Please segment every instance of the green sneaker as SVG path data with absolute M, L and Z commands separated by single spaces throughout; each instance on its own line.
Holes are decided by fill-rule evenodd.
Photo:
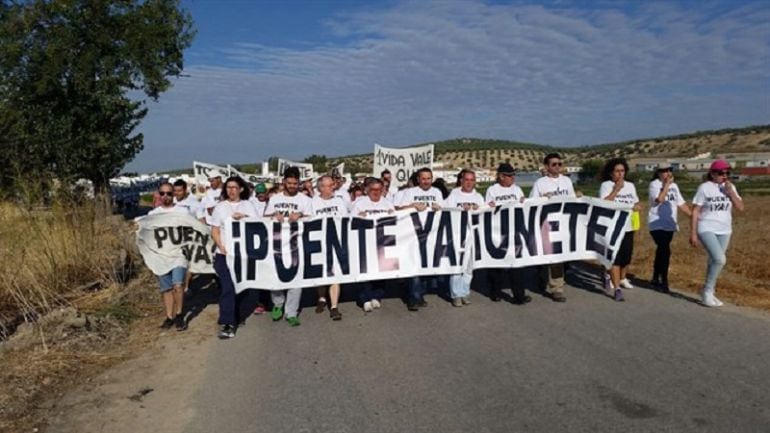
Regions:
M 294 327 L 299 326 L 300 326 L 300 322 L 297 316 L 293 317 L 288 317 L 286 320 L 290 326 Z
M 283 314 L 283 312 L 282 307 L 276 306 L 274 306 L 271 312 L 271 317 L 273 321 L 278 321 L 282 318 Z

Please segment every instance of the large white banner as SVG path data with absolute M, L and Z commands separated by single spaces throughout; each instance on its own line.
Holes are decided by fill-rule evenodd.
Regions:
M 625 233 L 624 229 L 631 210 L 611 202 L 590 198 L 556 200 L 538 199 L 516 204 L 471 212 L 450 209 L 437 212 L 402 212 L 373 219 L 330 217 L 292 223 L 279 223 L 264 219 L 233 221 L 225 237 L 228 265 L 238 292 L 248 289 L 282 289 L 426 275 L 459 274 L 465 269 L 521 267 L 587 259 L 597 260 L 609 268 Z
M 417 147 L 403 148 L 389 148 L 374 144 L 374 161 L 373 176 L 378 177 L 383 170 L 388 169 L 392 174 L 391 186 L 400 186 L 406 183 L 411 175 L 416 171 L 424 167 L 433 168 L 434 152 L 434 145 L 432 144 Z
M 314 170 L 312 164 L 308 163 L 295 162 L 293 161 L 282 159 L 278 159 L 278 174 L 282 177 L 286 168 L 293 166 L 298 168 L 300 172 L 300 180 L 304 180 L 315 177 Z
M 244 173 L 240 171 L 233 166 L 229 164 L 228 165 L 229 176 L 239 176 L 247 182 L 251 183 L 255 185 L 259 183 L 270 182 L 270 179 L 264 176 L 254 174 L 250 174 Z
M 213 273 L 213 253 L 216 245 L 210 235 L 210 228 L 186 213 L 170 212 L 146 216 L 137 220 L 136 241 L 139 250 L 148 268 L 156 275 L 164 275 L 179 266 L 187 267 L 194 273 Z
M 221 176 L 224 181 L 227 178 L 229 174 L 228 168 L 212 164 L 195 161 L 193 163 L 193 171 L 197 183 L 202 184 L 207 184 L 209 178 L 212 177 Z

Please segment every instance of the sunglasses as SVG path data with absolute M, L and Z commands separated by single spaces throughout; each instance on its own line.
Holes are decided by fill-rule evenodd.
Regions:
M 731 172 L 728 170 L 722 170 L 720 171 L 714 171 L 713 173 L 720 176 L 730 176 Z
M 173 192 L 169 192 L 161 191 L 159 192 L 159 196 L 172 196 L 173 194 Z

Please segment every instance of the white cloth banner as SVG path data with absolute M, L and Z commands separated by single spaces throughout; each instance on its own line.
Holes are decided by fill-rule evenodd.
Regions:
M 208 184 L 208 180 L 210 177 L 221 176 L 223 181 L 228 177 L 229 173 L 228 168 L 216 165 L 195 161 L 193 163 L 193 171 L 197 183 L 202 184 Z
M 213 263 L 215 244 L 210 235 L 210 228 L 185 212 L 170 212 L 142 217 L 137 220 L 136 243 L 145 263 L 154 274 L 161 275 L 168 273 L 174 268 L 179 266 L 188 267 L 191 272 L 199 274 L 214 272 Z
M 470 212 L 452 209 L 435 212 L 401 212 L 373 219 L 330 217 L 292 223 L 279 223 L 266 219 L 231 221 L 224 240 L 228 254 L 227 261 L 237 293 L 248 289 L 281 289 L 383 279 L 461 273 L 466 269 L 523 267 L 577 260 L 597 260 L 608 268 L 612 263 L 625 233 L 623 229 L 630 216 L 630 209 L 612 202 L 590 198 L 573 199 L 537 199 L 510 205 Z
M 270 182 L 270 179 L 264 176 L 254 174 L 250 174 L 244 173 L 240 171 L 231 165 L 229 163 L 228 165 L 229 176 L 238 176 L 247 182 L 251 183 L 255 185 L 261 183 Z
M 283 176 L 283 174 L 286 168 L 293 166 L 298 168 L 300 173 L 300 180 L 306 180 L 315 177 L 314 169 L 312 164 L 306 163 L 296 162 L 279 158 L 278 163 L 278 172 L 279 176 Z
M 434 152 L 434 145 L 432 144 L 417 147 L 403 148 L 389 148 L 374 144 L 374 161 L 373 176 L 378 178 L 383 170 L 388 169 L 392 174 L 391 186 L 391 190 L 396 191 L 392 187 L 406 184 L 410 176 L 419 169 L 424 167 L 433 168 Z

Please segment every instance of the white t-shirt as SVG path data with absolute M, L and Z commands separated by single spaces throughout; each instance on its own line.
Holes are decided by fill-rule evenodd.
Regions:
M 650 230 L 678 231 L 677 217 L 678 211 L 678 207 L 686 203 L 677 184 L 673 182 L 669 187 L 665 201 L 659 204 L 655 201 L 663 188 L 663 184 L 660 179 L 655 179 L 650 183 L 648 191 L 650 206 L 648 213 L 648 225 Z
M 312 200 L 307 196 L 299 192 L 293 196 L 289 196 L 282 192 L 271 197 L 264 212 L 265 216 L 271 216 L 277 213 L 282 213 L 286 218 L 292 213 L 300 213 L 304 216 L 308 216 L 312 215 Z
M 636 191 L 635 185 L 629 181 L 624 181 L 623 187 L 620 190 L 613 201 L 616 203 L 626 205 L 629 207 L 633 207 L 639 200 Z M 612 180 L 602 182 L 600 187 L 599 198 L 603 199 L 611 193 L 615 184 Z M 633 226 L 630 217 L 627 221 L 625 232 L 633 231 Z
M 544 176 L 536 180 L 530 193 L 530 198 L 545 197 L 550 194 L 553 197 L 575 197 L 575 194 L 571 179 L 568 177 L 560 174 L 556 179 L 548 176 Z
M 404 190 L 401 196 L 400 206 L 408 206 L 415 203 L 421 203 L 427 205 L 429 209 L 433 203 L 440 205 L 444 200 L 441 191 L 434 187 L 430 187 L 427 191 L 417 186 Z
M 484 206 L 484 200 L 480 193 L 478 193 L 475 189 L 469 193 L 464 192 L 458 187 L 452 190 L 447 198 L 443 201 L 443 206 L 449 208 L 458 208 L 463 209 L 463 205 L 477 205 L 479 208 Z
M 512 202 L 519 203 L 525 196 L 522 189 L 518 185 L 514 184 L 508 187 L 505 187 L 496 182 L 488 188 L 486 192 L 485 201 L 486 203 L 490 203 L 494 202 L 495 206 L 496 206 Z
M 153 215 L 169 213 L 187 213 L 187 209 L 173 205 L 175 206 L 167 207 L 160 206 L 153 209 L 146 214 L 148 215 Z
M 200 214 L 202 205 L 192 194 L 188 194 L 188 196 L 184 200 L 176 202 L 175 206 L 183 209 L 187 212 L 193 217 L 198 218 Z
M 220 201 L 222 190 L 221 188 L 219 189 L 211 189 L 207 190 L 201 202 L 201 208 L 199 208 L 199 218 L 203 217 L 208 225 L 214 225 L 211 216 L 208 212 L 208 209 L 216 206 Z
M 257 216 L 261 217 L 265 214 L 264 213 L 267 203 L 268 202 L 264 202 L 260 201 L 257 197 L 251 197 L 249 198 L 249 202 L 251 202 L 257 212 Z
M 344 187 L 339 189 L 334 192 L 335 197 L 339 198 L 345 205 L 346 207 L 349 212 L 352 208 L 352 204 L 350 196 L 350 194 L 347 189 L 346 190 Z
M 708 181 L 701 184 L 697 190 L 693 200 L 693 204 L 700 207 L 697 229 L 697 233 L 710 232 L 716 234 L 730 234 L 732 231 L 732 203 L 729 196 L 724 191 L 724 184 L 718 184 L 714 182 Z M 737 196 L 737 187 L 735 190 Z
M 347 205 L 337 195 L 329 199 L 323 199 L 320 195 L 316 195 L 312 200 L 312 215 L 315 219 L 316 217 L 339 216 L 347 216 L 349 213 Z
M 211 216 L 212 226 L 219 227 L 220 229 L 221 235 L 224 239 L 224 233 L 226 233 L 227 229 L 225 222 L 227 219 L 237 212 L 245 215 L 248 217 L 256 217 L 260 215 L 249 200 L 241 200 L 237 202 L 224 201 L 217 204 Z M 222 254 L 217 246 L 216 253 Z
M 366 213 L 367 216 L 379 216 L 390 213 L 395 210 L 393 203 L 382 197 L 378 202 L 374 202 L 367 196 L 363 196 L 354 203 L 352 214 L 354 216 L 361 216 L 360 213 Z

